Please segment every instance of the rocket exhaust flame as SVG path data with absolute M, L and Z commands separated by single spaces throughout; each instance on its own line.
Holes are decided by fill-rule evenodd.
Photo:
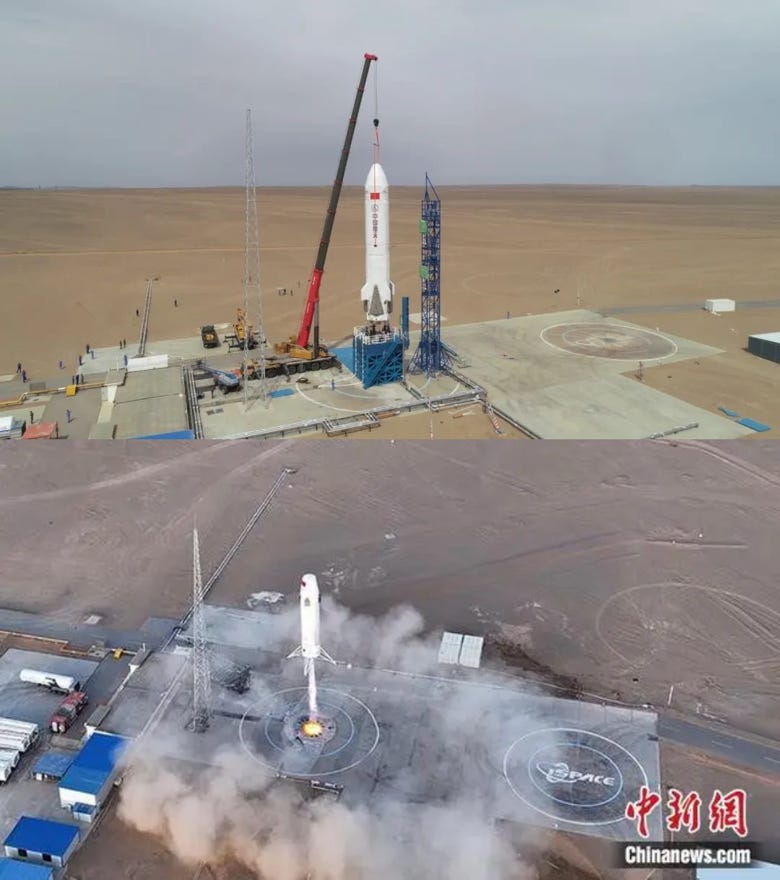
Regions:
M 323 733 L 323 727 L 321 723 L 315 719 L 307 719 L 301 726 L 301 733 L 305 736 L 311 738 L 317 738 Z
M 310 719 L 315 719 L 318 713 L 317 694 L 317 685 L 316 680 L 315 665 L 314 661 L 310 661 L 308 671 L 308 702 Z

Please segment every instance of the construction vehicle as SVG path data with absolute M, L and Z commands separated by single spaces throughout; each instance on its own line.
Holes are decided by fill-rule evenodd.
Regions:
M 329 353 L 318 358 L 307 361 L 294 358 L 278 358 L 270 355 L 265 361 L 265 378 L 271 378 L 282 376 L 290 376 L 312 370 L 323 370 L 335 367 L 341 370 L 342 366 L 335 355 Z M 259 362 L 254 359 L 247 362 L 246 376 L 248 380 L 261 380 L 263 373 L 262 367 Z M 240 375 L 244 374 L 244 368 L 241 364 Z
M 20 680 L 27 683 L 35 684 L 57 693 L 68 694 L 79 690 L 80 686 L 80 682 L 74 677 L 65 675 L 52 673 L 29 669 L 22 669 L 19 674 Z
M 234 332 L 225 336 L 224 340 L 230 350 L 236 349 L 254 349 L 258 346 L 259 342 L 253 326 L 247 322 L 247 317 L 245 312 L 242 308 L 238 308 L 236 321 L 233 325 Z M 246 346 L 245 339 L 247 340 Z
M 212 376 L 219 387 L 226 391 L 236 390 L 241 386 L 241 379 L 233 372 L 210 366 L 205 362 L 200 360 L 196 364 L 197 368 Z
M 326 347 L 320 344 L 319 333 L 319 291 L 347 163 L 371 62 L 377 60 L 377 56 L 365 52 L 363 67 L 332 191 L 314 268 L 311 276 L 305 309 L 298 335 L 285 342 L 274 344 L 276 355 L 285 355 L 290 359 L 299 361 L 303 365 L 293 370 L 291 362 L 278 361 L 279 371 L 289 373 L 309 370 L 326 369 L 334 364 L 323 362 L 334 359 L 329 353 Z M 308 344 L 313 330 L 313 345 Z M 269 364 L 266 364 L 266 375 L 269 375 Z
M 65 698 L 57 709 L 52 715 L 49 722 L 50 729 L 55 733 L 64 733 L 73 723 L 81 712 L 88 704 L 88 697 L 84 692 L 78 691 L 74 691 Z
M 220 345 L 219 337 L 215 329 L 214 325 L 205 325 L 201 327 L 201 337 L 204 348 L 214 348 Z

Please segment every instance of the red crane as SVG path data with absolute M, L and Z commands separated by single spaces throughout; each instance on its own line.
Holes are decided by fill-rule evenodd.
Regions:
M 318 252 L 309 287 L 306 305 L 298 336 L 295 342 L 299 349 L 307 349 L 312 328 L 314 333 L 313 357 L 318 357 L 320 352 L 319 339 L 319 291 L 344 176 L 371 62 L 378 60 L 376 55 L 365 53 L 363 67 L 336 175 L 326 216 Z

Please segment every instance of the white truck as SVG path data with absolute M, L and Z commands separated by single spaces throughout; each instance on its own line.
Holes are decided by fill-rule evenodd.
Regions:
M 34 684 L 48 689 L 54 692 L 67 695 L 72 692 L 80 689 L 80 682 L 74 677 L 65 675 L 29 669 L 22 669 L 19 674 L 20 680 L 26 683 Z

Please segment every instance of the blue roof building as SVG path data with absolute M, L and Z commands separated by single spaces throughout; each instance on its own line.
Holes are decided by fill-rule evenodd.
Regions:
M 75 825 L 38 818 L 23 816 L 18 821 L 4 842 L 5 855 L 15 859 L 24 859 L 60 867 L 65 864 L 79 843 L 79 828 Z
M 72 755 L 51 751 L 43 754 L 34 765 L 31 772 L 34 777 L 39 781 L 46 780 L 59 780 L 65 775 L 73 760 Z
M 44 865 L 40 865 L 13 859 L 0 858 L 0 880 L 53 880 L 54 874 L 53 868 Z
M 126 738 L 102 732 L 96 731 L 87 741 L 59 783 L 60 805 L 71 810 L 76 803 L 98 808 L 106 797 L 118 773 L 118 762 L 128 742 Z

